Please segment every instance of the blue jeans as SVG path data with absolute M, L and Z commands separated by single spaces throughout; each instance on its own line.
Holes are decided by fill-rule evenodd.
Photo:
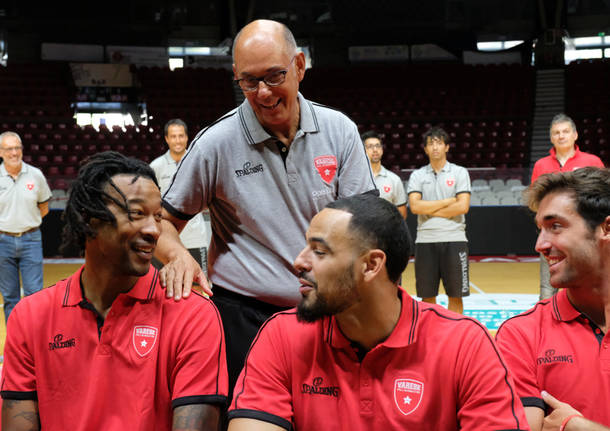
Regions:
M 21 298 L 19 276 L 20 271 L 24 292 L 26 296 L 41 290 L 43 286 L 43 268 L 42 235 L 40 230 L 24 234 L 20 237 L 15 237 L 0 233 L 0 291 L 4 299 L 4 307 L 5 321 L 7 321 L 11 311 Z

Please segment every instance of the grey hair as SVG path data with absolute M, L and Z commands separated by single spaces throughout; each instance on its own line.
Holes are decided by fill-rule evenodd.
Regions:
M 573 131 L 576 131 L 576 126 L 574 122 L 570 117 L 563 113 L 559 113 L 552 118 L 551 123 L 549 129 L 549 133 L 550 135 L 550 131 L 555 124 L 563 123 L 567 123 L 566 122 L 570 124 Z
M 19 135 L 15 132 L 9 131 L 7 131 L 0 134 L 0 143 L 1 145 L 5 137 L 12 137 L 16 138 L 19 142 L 21 145 L 22 143 L 22 141 Z

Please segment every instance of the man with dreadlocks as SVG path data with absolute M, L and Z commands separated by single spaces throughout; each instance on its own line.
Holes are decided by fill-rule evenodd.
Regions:
M 5 352 L 4 372 L 0 394 L 4 400 L 2 408 L 2 427 L 11 430 L 53 429 L 58 430 L 217 430 L 220 406 L 225 404 L 228 390 L 223 331 L 218 312 L 211 301 L 198 294 L 179 302 L 166 298 L 158 283 L 158 273 L 151 265 L 152 254 L 161 231 L 161 196 L 154 173 L 146 163 L 112 152 L 106 152 L 91 157 L 80 170 L 70 194 L 65 212 L 64 245 L 74 244 L 84 250 L 85 263 L 75 274 L 51 287 L 28 297 L 17 305 L 9 319 Z

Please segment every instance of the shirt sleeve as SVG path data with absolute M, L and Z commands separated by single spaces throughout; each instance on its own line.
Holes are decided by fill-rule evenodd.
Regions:
M 179 338 L 175 362 L 172 371 L 172 408 L 188 404 L 213 404 L 226 405 L 228 392 L 228 382 L 223 328 L 218 311 L 211 301 L 200 297 L 197 293 L 193 293 L 195 304 L 185 303 L 186 307 L 182 309 L 180 318 L 184 323 L 180 332 L 172 335 Z
M 182 160 L 167 190 L 163 195 L 163 206 L 174 216 L 183 220 L 188 220 L 208 206 L 215 183 L 214 173 L 216 169 L 215 154 L 215 148 L 206 138 L 205 132 L 202 132 L 191 145 Z M 207 149 L 203 150 L 204 145 Z
M 530 184 L 533 184 L 540 175 L 542 174 L 541 169 L 541 165 L 540 160 L 535 163 L 532 173 Z
M 595 159 L 593 164 L 591 165 L 593 166 L 603 168 L 605 167 L 604 164 L 599 157 L 595 156 Z
M 39 171 L 38 182 L 39 182 L 38 195 L 38 203 L 43 203 L 48 201 L 51 199 L 52 195 L 49 185 L 41 171 Z
M 515 391 L 513 382 L 505 363 L 490 335 L 485 328 L 476 326 L 471 330 L 469 336 L 464 338 L 456 365 L 456 372 L 460 379 L 457 387 L 459 400 L 457 416 L 462 429 L 473 430 L 518 430 L 529 429 L 522 405 Z
M 235 387 L 233 399 L 229 412 L 229 419 L 238 418 L 250 418 L 274 424 L 288 430 L 292 429 L 293 407 L 292 403 L 290 371 L 289 362 L 286 358 L 286 346 L 281 337 L 278 314 L 274 316 L 267 321 L 260 330 L 251 347 Z
M 344 142 L 345 148 L 338 174 L 338 197 L 341 198 L 373 190 L 377 190 L 369 161 L 355 124 L 345 117 L 346 124 Z
M 24 305 L 22 301 L 14 308 L 9 317 L 7 335 L 4 350 L 4 362 L 2 372 L 2 380 L 0 394 L 3 399 L 26 400 L 37 400 L 37 389 L 34 357 L 27 338 L 28 331 L 23 325 L 31 316 L 27 311 L 23 313 Z M 22 319 L 22 313 L 26 319 Z
M 157 179 L 157 181 L 159 181 L 161 174 L 161 157 L 158 157 L 150 163 L 150 166 L 152 170 L 153 170 Z
M 408 182 L 407 195 L 411 193 L 416 192 L 423 194 L 422 181 L 422 175 L 420 174 L 420 170 L 415 170 L 411 175 Z
M 396 193 L 396 200 L 395 205 L 399 206 L 404 205 L 406 205 L 407 201 L 407 197 L 405 192 L 404 185 L 400 177 L 396 176 L 396 183 L 395 187 Z
M 501 326 L 496 334 L 496 342 L 501 353 L 505 359 L 510 372 L 513 376 L 517 393 L 525 407 L 537 407 L 544 409 L 544 403 L 540 395 L 541 389 L 538 384 L 534 349 L 532 345 L 533 334 L 522 325 L 518 325 L 515 320 L 510 319 Z
M 457 176 L 456 194 L 467 192 L 465 193 L 471 193 L 471 183 L 469 174 L 467 169 L 459 166 L 459 172 Z

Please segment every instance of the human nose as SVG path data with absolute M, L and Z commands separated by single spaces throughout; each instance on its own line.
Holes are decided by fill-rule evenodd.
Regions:
M 256 92 L 257 90 L 257 96 L 268 97 L 266 96 L 271 95 L 271 88 L 263 81 L 265 80 L 260 80 L 257 87 Z
M 542 229 L 538 235 L 535 246 L 535 250 L 540 253 L 544 253 L 546 250 L 547 252 L 550 247 L 550 243 L 547 238 L 545 233 Z
M 142 229 L 142 231 L 144 234 L 152 236 L 156 241 L 159 237 L 161 233 L 161 220 L 157 219 L 153 214 L 145 219 L 145 223 Z
M 293 264 L 294 268 L 299 272 L 303 272 L 303 271 L 307 272 L 311 270 L 311 265 L 309 257 L 311 252 L 309 246 L 306 246 L 299 254 L 296 258 Z

